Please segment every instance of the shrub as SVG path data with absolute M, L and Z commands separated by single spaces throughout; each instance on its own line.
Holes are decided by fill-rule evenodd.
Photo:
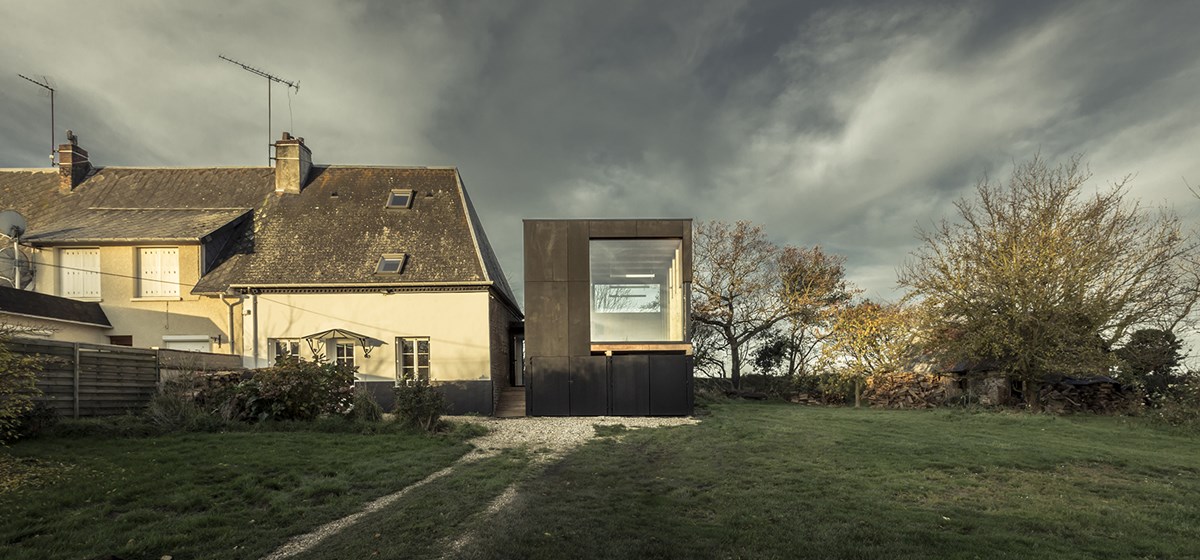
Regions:
M 168 430 L 189 430 L 202 422 L 201 417 L 208 416 L 197 405 L 194 398 L 196 376 L 186 374 L 163 382 L 157 393 L 151 397 L 146 413 L 147 421 Z
M 1170 387 L 1170 392 L 1156 400 L 1157 408 L 1148 410 L 1149 415 L 1155 420 L 1169 425 L 1195 431 L 1200 431 L 1200 377 L 1195 372 L 1181 379 L 1178 383 Z
M 19 428 L 19 438 L 31 438 L 41 436 L 56 426 L 60 419 L 57 411 L 54 407 L 43 401 L 35 401 L 31 409 L 22 416 Z
M 41 393 L 36 386 L 36 375 L 40 369 L 37 359 L 29 356 L 17 355 L 6 346 L 11 334 L 9 327 L 0 325 L 0 443 L 14 440 L 18 437 L 23 416 L 34 408 L 34 398 Z
M 441 415 L 446 410 L 446 402 L 442 394 L 438 392 L 424 379 L 407 379 L 395 388 L 395 411 L 398 421 L 402 424 L 431 432 L 438 429 Z
M 365 422 L 380 422 L 383 417 L 383 409 L 370 391 L 364 388 L 357 388 L 354 393 L 354 397 L 350 416 L 353 420 Z
M 279 360 L 274 366 L 258 370 L 251 379 L 237 385 L 236 396 L 245 412 L 249 419 L 302 420 L 311 420 L 323 414 L 345 415 L 350 411 L 353 395 L 355 368 L 288 357 Z

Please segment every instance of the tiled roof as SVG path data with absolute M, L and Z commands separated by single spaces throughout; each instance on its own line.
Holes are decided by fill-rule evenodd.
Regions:
M 65 216 L 51 225 L 49 230 L 34 230 L 23 239 L 33 245 L 49 245 L 62 243 L 125 242 L 153 241 L 160 242 L 195 242 L 212 233 L 225 225 L 250 212 L 249 208 L 237 209 L 171 209 L 167 210 L 151 209 L 90 209 Z
M 83 323 L 111 328 L 111 324 L 98 303 L 94 302 L 84 302 L 61 297 L 7 287 L 0 287 L 0 313 L 5 313 Z
M 133 240 L 197 240 L 252 209 L 252 225 L 218 258 L 216 266 L 200 279 L 193 293 L 218 293 L 232 286 L 307 286 L 337 284 L 445 284 L 488 281 L 515 308 L 516 302 L 455 168 L 332 166 L 314 166 L 304 189 L 298 194 L 275 194 L 273 168 L 97 168 L 72 193 L 59 193 L 57 171 L 0 170 L 0 208 L 14 208 L 29 219 L 28 240 L 40 244 Z M 402 274 L 375 274 L 377 262 L 384 253 L 405 253 L 409 256 Z M 413 189 L 414 195 L 410 209 L 384 208 L 391 189 Z

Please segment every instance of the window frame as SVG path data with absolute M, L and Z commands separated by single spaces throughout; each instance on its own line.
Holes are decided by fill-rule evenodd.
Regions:
M 408 336 L 404 337 L 396 337 L 396 344 L 397 384 L 408 382 L 410 371 L 413 379 L 422 379 L 427 382 L 431 380 L 431 341 L 429 336 Z M 424 352 L 420 351 L 422 343 L 424 344 Z M 421 365 L 421 357 L 424 357 L 424 365 Z M 411 343 L 411 351 L 408 349 Z M 410 361 L 405 363 L 410 357 Z
M 268 338 L 268 347 L 271 354 L 270 359 L 272 363 L 276 362 L 280 357 L 278 352 L 280 342 L 289 345 L 289 351 L 286 355 L 292 357 L 301 357 L 300 352 L 300 338 L 278 337 L 280 338 Z M 291 351 L 292 347 L 296 350 Z
M 332 363 L 349 367 L 356 367 L 356 354 L 355 349 L 356 345 L 353 340 L 345 339 L 337 339 L 332 341 L 333 350 Z M 349 346 L 349 355 L 342 355 L 342 349 Z

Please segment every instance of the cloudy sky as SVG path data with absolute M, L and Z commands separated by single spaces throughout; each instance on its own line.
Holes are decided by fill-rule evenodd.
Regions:
M 894 298 L 895 270 L 915 244 L 914 227 L 951 214 L 951 203 L 986 175 L 1005 178 L 1013 163 L 1039 153 L 1053 161 L 1083 152 L 1099 185 L 1133 174 L 1131 193 L 1147 203 L 1172 205 L 1194 223 L 1200 223 L 1200 206 L 1184 185 L 1200 183 L 1200 2 L 1018 2 L 973 3 L 656 1 L 536 2 L 76 2 L 0 0 L 0 167 L 46 166 L 50 145 L 48 97 L 16 73 L 48 78 L 57 89 L 57 142 L 72 128 L 97 165 L 264 166 L 267 154 L 266 81 L 217 58 L 221 53 L 302 84 L 298 93 L 275 87 L 272 138 L 286 129 L 306 139 L 318 164 L 458 165 L 509 277 L 521 286 L 521 218 L 610 217 L 688 217 L 761 222 L 778 242 L 824 247 L 848 256 L 851 277 L 873 297 Z

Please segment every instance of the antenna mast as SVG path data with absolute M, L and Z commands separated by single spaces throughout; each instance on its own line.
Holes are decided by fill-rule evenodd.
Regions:
M 271 142 L 273 135 L 271 128 L 271 86 L 272 82 L 277 82 L 294 89 L 298 95 L 299 87 L 299 81 L 294 82 L 286 80 L 219 54 L 219 58 L 226 61 L 239 66 L 247 71 L 267 79 L 268 89 L 268 167 L 272 159 Z
M 19 73 L 18 76 L 49 91 L 50 95 L 51 121 L 51 152 L 49 157 L 51 166 L 55 166 L 55 150 L 56 148 L 54 134 L 54 99 L 55 89 L 50 86 L 45 76 L 42 77 L 42 82 L 37 81 Z

